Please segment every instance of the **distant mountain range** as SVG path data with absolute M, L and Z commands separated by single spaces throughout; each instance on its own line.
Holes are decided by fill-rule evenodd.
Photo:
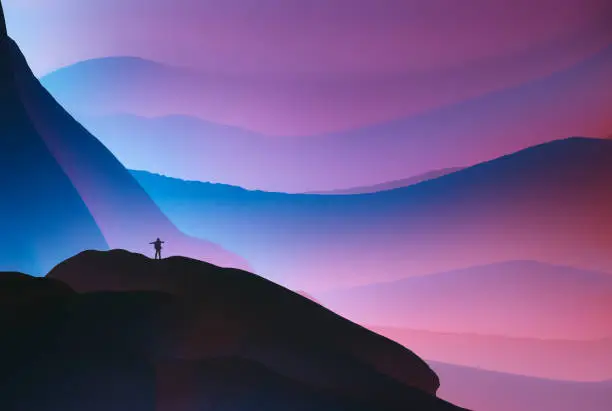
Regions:
M 205 240 L 187 237 L 173 225 L 119 161 L 92 135 L 68 114 L 41 85 L 32 73 L 18 47 L 8 36 L 5 29 L 0 29 L 0 169 L 1 181 L 0 224 L 5 241 L 0 250 L 0 265 L 4 270 L 27 271 L 33 274 L 42 274 L 62 260 L 77 252 L 87 249 L 106 249 L 110 247 L 122 247 L 145 252 L 150 247 L 149 242 L 160 236 L 167 240 L 169 255 L 178 252 L 196 257 L 203 256 L 220 264 L 241 267 L 249 266 L 243 259 Z M 4 27 L 3 17 L 0 12 L 0 28 Z
M 293 289 L 299 289 L 313 294 L 334 288 L 363 285 L 505 261 L 529 260 L 612 273 L 612 215 L 608 212 L 612 207 L 612 141 L 580 138 L 571 138 L 540 145 L 438 178 L 405 188 L 365 195 L 297 195 L 251 191 L 219 184 L 188 182 L 143 172 L 133 172 L 134 176 L 174 223 L 191 235 L 209 238 L 247 257 L 257 271 Z
M 444 176 L 461 170 L 463 168 L 456 167 L 454 168 L 449 168 L 433 171 L 412 177 L 404 179 L 383 183 L 371 186 L 359 187 L 318 192 L 314 191 L 305 193 L 306 194 L 327 194 L 338 195 L 361 194 L 372 193 L 406 187 L 426 181 Z
M 596 382 L 612 379 L 612 338 L 597 340 L 557 340 L 533 338 L 512 338 L 492 335 L 427 331 L 401 328 L 368 326 L 368 328 L 408 347 L 422 357 L 428 360 L 512 374 L 548 379 L 571 381 Z
M 431 362 L 431 366 L 441 377 L 442 381 L 449 382 L 441 387 L 440 396 L 457 404 L 475 410 L 512 411 L 520 410 L 527 411 L 574 411 L 578 410 L 601 411 L 608 411 L 612 402 L 612 381 L 585 383 L 533 378 L 524 376 L 492 372 L 478 369 Z M 475 385 L 483 388 L 475 392 L 470 390 Z
M 203 74 L 132 58 L 110 58 L 85 62 L 59 70 L 42 78 L 43 84 L 130 168 L 162 172 L 188 179 L 220 182 L 271 191 L 299 192 L 324 191 L 378 184 L 449 167 L 471 165 L 533 145 L 571 135 L 606 136 L 612 128 L 612 121 L 608 115 L 612 107 L 612 96 L 600 86 L 612 80 L 612 47 L 608 47 L 581 63 L 543 78 L 416 115 L 355 130 L 304 137 L 272 137 L 233 127 L 221 126 L 196 118 L 190 107 L 204 108 L 214 114 L 221 98 L 235 98 L 231 83 L 219 85 Z
M 585 340 L 601 339 L 612 337 L 612 325 L 609 320 L 612 309 L 612 275 L 530 262 L 516 261 L 463 269 L 445 273 L 408 278 L 397 281 L 323 292 L 314 294 L 325 306 L 362 324 L 372 324 L 404 328 L 423 329 L 441 332 L 485 334 L 512 337 L 554 339 Z M 420 309 L 427 306 L 426 314 Z

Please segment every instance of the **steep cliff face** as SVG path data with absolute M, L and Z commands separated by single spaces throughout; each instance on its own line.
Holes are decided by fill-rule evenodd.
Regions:
M 21 98 L 16 82 L 11 58 L 15 45 L 6 35 L 4 22 L 0 22 L 0 57 L 0 231 L 2 239 L 0 250 L 0 262 L 3 269 L 41 273 L 51 265 L 85 248 L 106 248 L 107 244 L 94 219 L 70 179 L 49 150 L 38 131 L 34 126 Z
M 0 196 L 0 230 L 6 243 L 0 250 L 0 264 L 3 269 L 42 274 L 60 261 L 82 250 L 91 249 L 124 248 L 147 253 L 148 243 L 160 236 L 167 242 L 167 255 L 180 254 L 200 258 L 225 266 L 246 267 L 247 262 L 211 243 L 186 237 L 169 221 L 125 168 L 101 143 L 66 112 L 42 86 L 32 73 L 18 47 L 8 36 L 2 12 L 0 8 Z
M 0 37 L 6 37 L 7 35 L 7 31 L 4 14 L 3 8 L 1 2 L 0 3 Z

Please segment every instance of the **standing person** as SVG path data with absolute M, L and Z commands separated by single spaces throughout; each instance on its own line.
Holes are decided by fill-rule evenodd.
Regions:
M 166 243 L 165 242 L 160 240 L 160 238 L 157 238 L 157 240 L 153 242 L 149 243 L 153 245 L 154 245 L 155 251 L 155 259 L 160 259 L 161 261 L 161 256 L 162 244 Z

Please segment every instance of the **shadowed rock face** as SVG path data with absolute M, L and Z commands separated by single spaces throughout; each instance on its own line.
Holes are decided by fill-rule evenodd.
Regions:
M 0 3 L 0 37 L 4 37 L 7 36 L 7 31 L 4 14 L 3 9 L 1 2 Z
M 0 195 L 3 200 L 0 204 L 0 225 L 3 235 L 11 240 L 0 249 L 0 262 L 4 269 L 42 274 L 59 262 L 85 249 L 104 249 L 118 247 L 148 252 L 149 242 L 160 236 L 167 242 L 166 255 L 181 254 L 208 260 L 224 266 L 247 267 L 246 261 L 211 243 L 185 236 L 169 221 L 125 168 L 103 145 L 68 114 L 41 85 L 32 73 L 18 47 L 7 35 L 4 17 L 0 14 Z
M 31 123 L 30 115 L 23 105 L 11 63 L 11 54 L 15 44 L 5 35 L 0 38 L 0 197 L 0 226 L 7 240 L 0 249 L 0 261 L 4 269 L 44 274 L 44 269 L 86 247 L 102 249 L 107 248 L 107 244 L 95 221 L 70 180 L 48 149 L 38 132 Z
M 187 404 L 222 404 L 232 410 L 266 409 L 343 410 L 455 410 L 459 409 L 433 396 L 439 385 L 438 378 L 420 358 L 404 348 L 340 317 L 311 301 L 251 273 L 232 269 L 224 269 L 199 261 L 177 257 L 154 261 L 139 255 L 117 250 L 109 252 L 85 252 L 59 265 L 46 278 L 64 282 L 78 293 L 102 292 L 103 297 L 160 295 L 162 308 L 137 309 L 143 316 L 158 313 L 155 321 L 147 320 L 142 324 L 156 324 L 145 350 L 153 355 L 157 371 L 158 401 L 162 410 L 191 410 Z M 112 313 L 118 315 L 124 310 L 113 304 Z M 138 325 L 132 332 L 144 329 Z
M 77 411 L 81 410 L 106 411 L 110 410 L 155 411 L 155 394 L 156 375 L 151 359 L 151 345 L 156 339 L 155 334 L 160 308 L 169 297 L 152 293 L 99 294 L 79 295 L 64 284 L 55 280 L 36 278 L 14 273 L 0 273 L 0 343 L 0 409 L 8 411 L 27 410 L 54 411 Z
M 26 305 L 36 301 L 53 298 L 59 298 L 73 295 L 74 291 L 64 283 L 57 280 L 31 277 L 25 274 L 12 272 L 0 273 L 0 304 L 10 306 L 14 306 L 22 304 Z

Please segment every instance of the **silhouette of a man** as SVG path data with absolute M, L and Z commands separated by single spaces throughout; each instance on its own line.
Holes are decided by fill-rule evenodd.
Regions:
M 160 240 L 160 238 L 157 238 L 156 241 L 149 243 L 153 245 L 154 245 L 155 251 L 155 259 L 160 259 L 161 261 L 161 256 L 162 244 L 166 243 L 165 242 Z

